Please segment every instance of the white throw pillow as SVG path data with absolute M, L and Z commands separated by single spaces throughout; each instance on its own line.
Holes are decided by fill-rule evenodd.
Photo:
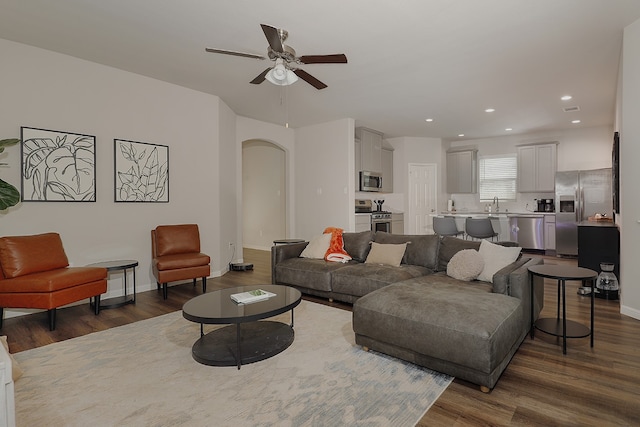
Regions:
M 447 265 L 447 275 L 453 278 L 464 281 L 471 281 L 476 279 L 483 270 L 484 266 L 484 261 L 479 252 L 473 249 L 466 249 L 458 252 L 451 258 Z
M 329 248 L 332 236 L 331 233 L 327 233 L 315 237 L 311 239 L 306 247 L 303 251 L 300 256 L 304 258 L 319 259 L 324 259 L 326 253 Z
M 492 243 L 486 240 L 482 240 L 479 250 L 479 253 L 482 257 L 484 261 L 484 267 L 477 279 L 483 281 L 493 283 L 493 275 L 501 269 L 515 261 L 518 257 L 521 251 L 522 247 L 507 247 L 495 244 Z
M 372 242 L 371 249 L 364 263 L 375 264 L 381 264 L 399 267 L 400 265 L 406 249 L 406 243 L 398 244 L 383 244 Z

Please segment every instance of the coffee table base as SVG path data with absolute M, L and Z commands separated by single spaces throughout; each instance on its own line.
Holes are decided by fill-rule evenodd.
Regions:
M 294 330 L 290 325 L 273 321 L 258 321 L 245 323 L 234 324 L 220 328 L 208 333 L 195 342 L 192 348 L 192 356 L 197 362 L 211 366 L 237 366 L 239 370 L 241 365 L 257 362 L 273 356 L 283 351 L 291 345 L 294 339 Z M 240 330 L 240 341 L 238 345 L 238 326 Z

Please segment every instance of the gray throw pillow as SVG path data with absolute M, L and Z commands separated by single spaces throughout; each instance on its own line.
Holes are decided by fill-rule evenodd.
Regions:
M 364 262 L 369 254 L 370 248 L 370 244 L 373 238 L 373 231 L 364 231 L 362 232 L 347 232 L 343 233 L 344 250 L 351 256 L 353 260 L 360 262 Z

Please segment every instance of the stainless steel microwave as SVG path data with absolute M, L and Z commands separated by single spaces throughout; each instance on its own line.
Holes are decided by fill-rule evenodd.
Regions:
M 380 173 L 367 171 L 360 171 L 359 175 L 360 179 L 359 186 L 359 190 L 365 192 L 377 192 L 381 191 L 382 187 L 382 176 Z

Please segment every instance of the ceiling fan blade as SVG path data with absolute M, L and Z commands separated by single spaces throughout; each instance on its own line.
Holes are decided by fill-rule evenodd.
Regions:
M 304 55 L 299 57 L 299 61 L 304 64 L 332 63 L 347 63 L 346 55 L 342 54 L 333 54 L 331 55 Z
M 253 54 L 234 51 L 211 48 L 205 48 L 206 52 L 223 54 L 235 56 L 244 57 L 263 60 L 266 59 L 264 56 Z
M 278 29 L 265 24 L 261 24 L 262 29 L 269 44 L 272 50 L 279 53 L 283 53 L 283 48 L 282 43 Z
M 305 81 L 319 90 L 323 89 L 327 87 L 327 85 L 317 79 L 305 71 L 301 69 L 295 69 L 294 72 L 298 77 Z
M 271 70 L 271 68 L 267 68 L 260 74 L 253 79 L 250 83 L 253 84 L 258 84 L 262 83 L 265 79 L 266 78 L 266 74 Z

